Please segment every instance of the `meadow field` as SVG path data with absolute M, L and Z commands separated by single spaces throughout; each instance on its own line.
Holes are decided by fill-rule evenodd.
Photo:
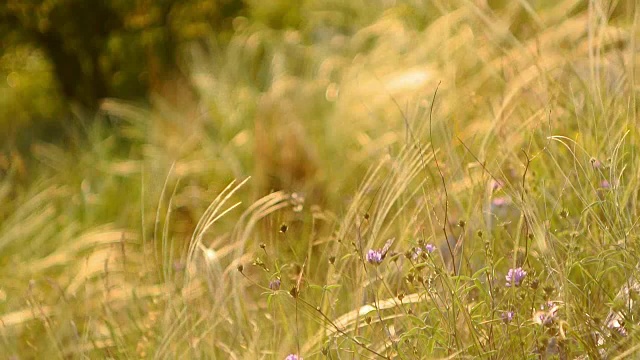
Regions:
M 79 123 L 61 141 L 39 138 L 6 142 L 0 154 L 0 359 L 40 359 L 616 359 L 640 358 L 640 127 L 640 7 L 636 1 L 534 1 L 302 0 L 247 1 L 254 14 L 232 18 L 232 31 L 224 44 L 214 39 L 187 47 L 183 55 L 195 97 L 154 98 L 146 105 L 116 98 L 103 99 L 95 116 L 78 110 L 66 121 Z M 0 88 L 1 103 L 25 113 L 52 113 L 56 108 L 17 93 L 15 72 Z M 19 112 L 2 111 L 0 125 L 8 128 Z

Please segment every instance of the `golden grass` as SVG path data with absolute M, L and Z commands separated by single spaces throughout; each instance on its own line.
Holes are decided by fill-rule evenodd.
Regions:
M 364 357 L 376 353 L 393 358 L 500 358 L 521 356 L 562 337 L 569 356 L 600 354 L 601 349 L 589 337 L 603 328 L 598 320 L 611 312 L 621 284 L 636 273 L 638 178 L 636 113 L 638 104 L 637 9 L 627 15 L 603 2 L 551 2 L 431 2 L 423 24 L 413 24 L 408 14 L 422 14 L 420 5 L 407 0 L 393 7 L 356 2 L 349 7 L 359 16 L 344 26 L 319 25 L 297 30 L 272 30 L 258 24 L 240 25 L 227 47 L 206 54 L 194 46 L 190 57 L 192 77 L 202 98 L 200 106 L 183 114 L 167 108 L 160 100 L 149 110 L 110 98 L 102 104 L 102 115 L 120 121 L 117 135 L 97 127 L 89 131 L 86 150 L 74 152 L 44 143 L 34 146 L 34 157 L 43 165 L 24 188 L 15 161 L 0 181 L 0 199 L 11 211 L 0 211 L 1 282 L 0 323 L 4 354 L 62 357 L 279 359 L 299 351 L 306 358 Z M 550 299 L 563 304 L 555 336 L 535 323 L 529 307 L 540 306 L 546 288 Z M 504 288 L 505 270 L 520 264 L 526 252 L 529 277 L 540 282 L 535 291 Z M 344 20 L 327 5 L 307 1 L 308 24 Z M 368 249 L 378 249 L 392 237 L 394 254 L 377 268 L 362 258 Z M 409 260 L 403 254 L 419 244 L 418 239 L 435 244 L 440 250 L 427 259 Z M 627 339 L 614 356 L 632 356 L 638 349 Z M 499 314 L 518 309 L 517 322 L 505 326 Z M 492 202 L 499 195 L 511 200 L 501 209 Z M 279 277 L 282 289 L 270 291 L 269 282 Z M 503 188 L 493 189 L 491 180 L 504 180 Z M 604 179 L 615 185 L 606 190 L 599 186 Z M 126 152 L 117 142 L 127 138 Z M 604 342 L 615 349 L 615 337 Z M 434 105 L 431 97 L 441 82 Z

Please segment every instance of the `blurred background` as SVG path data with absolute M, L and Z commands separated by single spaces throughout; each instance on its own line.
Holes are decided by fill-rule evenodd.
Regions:
M 30 161 L 37 157 L 42 144 L 76 152 L 87 145 L 88 134 L 102 131 L 118 144 L 108 150 L 138 158 L 140 146 L 152 138 L 177 144 L 200 131 L 219 150 L 209 154 L 212 159 L 224 157 L 225 168 L 233 172 L 224 179 L 259 174 L 257 181 L 262 192 L 284 187 L 303 188 L 310 178 L 332 176 L 326 172 L 318 173 L 317 168 L 328 163 L 317 157 L 326 150 L 336 155 L 349 149 L 349 143 L 360 145 L 370 137 L 372 128 L 362 132 L 359 139 L 346 141 L 347 132 L 331 129 L 337 124 L 323 120 L 338 107 L 339 81 L 347 76 L 356 82 L 350 100 L 365 103 L 370 92 L 378 85 L 388 82 L 388 91 L 376 94 L 377 101 L 392 105 L 391 98 L 421 88 L 431 76 L 424 56 L 408 60 L 379 61 L 375 64 L 358 63 L 384 36 L 387 49 L 391 45 L 408 52 L 408 31 L 415 33 L 422 30 L 446 8 L 437 3 L 378 1 L 370 2 L 314 1 L 193 0 L 133 1 L 109 0 L 94 3 L 81 0 L 9 0 L 0 5 L 0 140 L 2 152 L 0 167 L 6 171 L 13 165 L 25 177 L 27 168 L 43 163 Z M 316 142 L 333 136 L 332 145 L 318 148 Z M 232 144 L 251 149 L 229 152 Z M 390 143 L 386 140 L 374 146 L 384 149 Z M 375 114 L 375 106 L 358 110 Z M 392 117 L 397 120 L 401 111 L 396 110 Z M 312 186 L 307 191 L 320 191 Z
M 116 98 L 144 104 L 156 95 L 173 105 L 194 105 L 198 96 L 190 81 L 185 55 L 190 46 L 198 45 L 208 51 L 217 51 L 210 44 L 223 46 L 233 32 L 232 19 L 253 11 L 244 1 L 106 1 L 90 2 L 78 0 L 42 1 L 11 1 L 3 2 L 0 8 L 0 33 L 2 56 L 0 64 L 2 73 L 2 134 L 5 141 L 15 140 L 17 134 L 24 134 L 26 129 L 36 131 L 43 127 L 57 128 L 53 133 L 46 131 L 54 139 L 65 126 L 72 126 L 73 110 L 91 118 L 105 98 Z M 269 22 L 268 14 L 262 18 Z
M 151 190 L 160 187 L 173 163 L 177 177 L 219 188 L 233 179 L 254 176 L 250 187 L 253 198 L 278 190 L 298 191 L 317 201 L 337 201 L 341 189 L 355 190 L 356 183 L 347 180 L 369 167 L 371 159 L 406 141 L 405 116 L 416 117 L 425 107 L 418 102 L 434 90 L 437 80 L 434 76 L 436 54 L 428 54 L 429 48 L 440 47 L 431 38 L 415 52 L 412 48 L 423 30 L 451 7 L 447 3 L 412 1 L 337 1 L 169 0 L 157 1 L 11 0 L 0 4 L 0 170 L 11 184 L 6 192 L 15 195 L 25 186 L 56 173 L 61 183 L 84 185 L 84 191 L 103 193 L 87 184 L 109 184 L 110 192 L 140 192 L 121 182 L 136 181 L 146 170 Z M 126 204 L 108 200 L 114 210 Z M 119 179 L 106 183 L 104 176 Z M 452 49 L 460 44 L 458 40 L 451 42 Z

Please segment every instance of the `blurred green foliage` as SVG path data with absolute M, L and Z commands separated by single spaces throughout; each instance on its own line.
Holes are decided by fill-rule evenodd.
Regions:
M 10 53 L 5 51 L 0 58 L 0 73 L 3 81 L 0 82 L 0 128 L 7 133 L 14 133 L 16 129 L 29 123 L 31 119 L 47 119 L 52 114 L 61 114 L 62 106 L 50 66 L 43 58 L 42 53 L 34 50 L 31 46 L 16 45 Z
M 181 49 L 185 44 L 218 35 L 222 38 L 231 27 L 231 18 L 243 11 L 244 3 L 239 0 L 177 0 L 159 1 L 137 0 L 133 1 L 113 0 L 98 1 L 70 0 L 45 0 L 33 1 L 11 0 L 0 4 L 0 87 L 4 104 L 0 119 L 3 133 L 11 135 L 20 127 L 31 122 L 63 118 L 68 105 L 80 105 L 82 109 L 96 110 L 102 98 L 111 97 L 133 100 L 143 100 L 153 93 L 166 93 L 167 83 L 185 82 L 180 60 Z

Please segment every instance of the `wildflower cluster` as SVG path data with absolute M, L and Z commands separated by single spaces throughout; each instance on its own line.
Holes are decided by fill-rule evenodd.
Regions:
M 510 269 L 505 277 L 506 279 L 506 286 L 509 287 L 516 286 L 514 287 L 519 287 L 522 283 L 527 274 L 527 272 L 520 267 L 516 268 L 514 268 Z
M 281 284 L 281 280 L 278 278 L 277 278 L 273 280 L 269 283 L 269 288 L 274 291 L 276 291 L 280 289 Z
M 514 319 L 515 315 L 516 314 L 512 311 L 506 311 L 501 314 L 501 319 L 502 319 L 504 323 L 509 323 Z
M 379 265 L 385 258 L 389 250 L 395 239 L 393 238 L 387 241 L 382 249 L 377 250 L 373 249 L 369 249 L 366 255 L 366 260 L 370 263 L 375 265 Z
M 383 261 L 384 257 L 381 251 L 379 250 L 369 249 L 367 253 L 366 258 L 367 262 L 377 265 L 381 263 Z
M 557 315 L 559 307 L 552 302 L 548 302 L 541 306 L 539 311 L 535 312 L 532 319 L 535 323 L 546 326 L 549 326 L 555 322 Z
M 412 254 L 412 258 L 414 261 L 418 259 L 423 253 L 430 254 L 434 252 L 437 249 L 435 245 L 429 243 L 423 246 L 414 248 Z

